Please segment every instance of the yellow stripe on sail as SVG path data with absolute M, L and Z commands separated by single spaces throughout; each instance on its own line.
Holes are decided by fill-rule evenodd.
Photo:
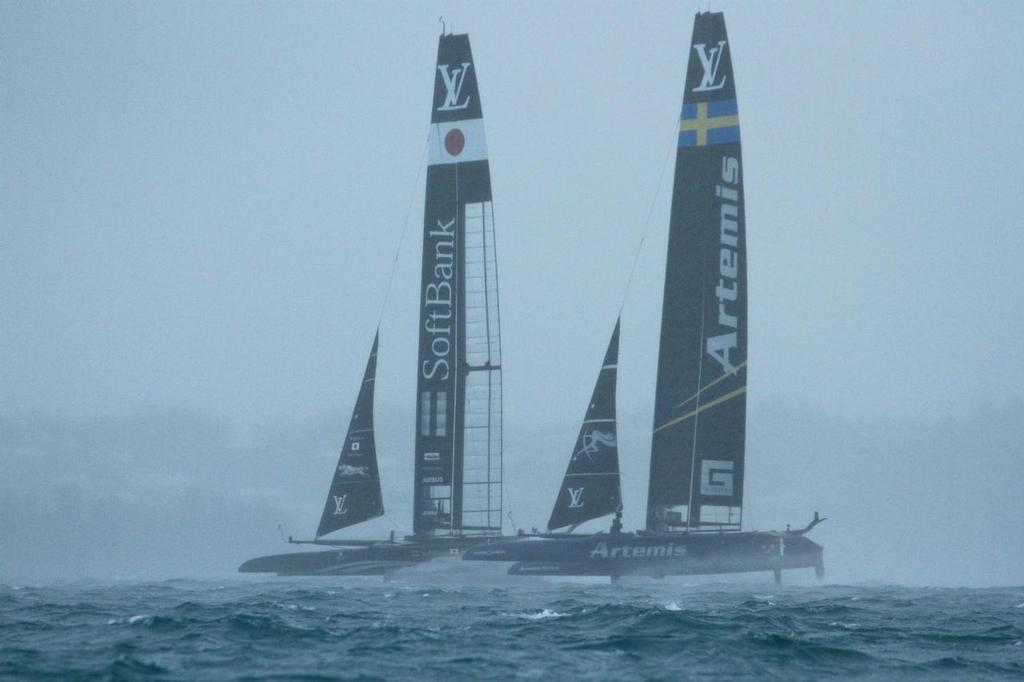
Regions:
M 737 376 L 739 371 L 747 366 L 747 361 L 745 361 L 737 366 L 733 373 L 727 373 L 710 382 L 700 389 L 694 394 L 688 398 L 676 405 L 677 408 L 682 406 L 698 397 L 702 392 L 724 380 L 733 376 Z
M 731 399 L 746 392 L 746 385 L 739 388 L 705 404 L 690 412 L 668 422 L 655 429 L 655 433 L 679 423 L 702 412 Z

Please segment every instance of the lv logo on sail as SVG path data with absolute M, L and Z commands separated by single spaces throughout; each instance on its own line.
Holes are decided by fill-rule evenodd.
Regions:
M 726 41 L 718 41 L 718 46 L 708 50 L 706 44 L 701 43 L 693 45 L 693 49 L 697 52 L 703 71 L 702 81 L 693 89 L 694 92 L 701 92 L 714 91 L 723 88 L 726 82 L 727 76 L 723 75 L 722 80 L 716 83 L 719 68 Z
M 460 67 L 449 71 L 449 64 L 438 65 L 446 91 L 445 102 L 437 109 L 441 111 L 453 111 L 466 109 L 470 101 L 469 94 L 460 104 L 461 91 L 471 63 L 463 62 Z
M 584 504 L 583 497 L 584 487 L 577 488 L 566 488 L 570 496 L 570 501 L 568 507 L 576 509 L 583 508 Z
M 348 494 L 343 495 L 334 495 L 333 498 L 335 505 L 334 515 L 343 515 L 348 512 L 347 501 Z

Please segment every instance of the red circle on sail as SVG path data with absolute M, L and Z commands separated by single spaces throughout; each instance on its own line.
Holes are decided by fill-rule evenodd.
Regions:
M 457 128 L 452 128 L 446 135 L 444 141 L 444 147 L 448 154 L 452 156 L 457 156 L 463 151 L 465 144 L 465 137 L 461 130 Z

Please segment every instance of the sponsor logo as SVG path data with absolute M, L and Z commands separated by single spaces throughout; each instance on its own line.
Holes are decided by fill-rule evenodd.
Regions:
M 584 487 L 580 487 L 578 488 L 566 488 L 570 497 L 568 508 L 573 509 L 584 508 L 583 494 L 584 492 Z
M 450 374 L 451 363 L 449 358 L 452 348 L 451 338 L 453 331 L 452 319 L 454 300 L 454 294 L 452 280 L 455 275 L 455 217 L 445 223 L 437 219 L 436 227 L 429 230 L 424 245 L 425 249 L 433 249 L 432 281 L 427 281 L 423 289 L 424 327 L 429 339 L 429 354 L 422 362 L 421 369 L 422 377 L 427 380 L 446 381 Z
M 616 441 L 614 432 L 593 430 L 584 434 L 582 438 L 582 446 L 580 450 L 575 453 L 571 459 L 575 460 L 580 457 L 584 456 L 593 464 L 593 455 L 597 454 L 602 446 L 613 447 L 616 445 Z
M 448 64 L 438 66 L 446 92 L 445 99 L 438 111 L 453 111 L 466 109 L 471 101 L 469 95 L 462 99 L 462 88 L 471 63 L 465 62 L 458 67 L 450 69 Z
M 741 265 L 739 261 L 739 192 L 737 188 L 739 181 L 740 163 L 737 158 L 727 156 L 722 159 L 721 183 L 715 185 L 715 192 L 720 201 L 720 222 L 719 279 L 714 293 L 718 301 L 718 323 L 722 333 L 706 338 L 706 351 L 721 365 L 724 372 L 735 375 L 739 370 L 732 362 L 731 353 L 737 349 L 737 339 L 739 298 L 738 277 Z
M 341 477 L 364 477 L 369 476 L 368 466 L 355 466 L 347 464 L 340 464 L 337 469 Z
M 734 488 L 734 463 L 730 461 L 703 459 L 701 465 L 700 495 L 705 496 L 732 496 Z
M 686 556 L 688 549 L 684 546 L 679 546 L 671 542 L 658 545 L 621 545 L 601 541 L 588 553 L 591 559 L 634 558 L 669 558 Z
M 507 554 L 507 550 L 501 549 L 474 549 L 467 553 L 471 558 L 482 557 L 504 556 Z
M 444 477 L 439 475 L 436 476 L 426 476 L 421 479 L 421 483 L 426 484 L 433 484 L 437 483 L 444 484 Z
M 718 42 L 717 46 L 708 49 L 706 44 L 696 44 L 692 47 L 696 52 L 700 61 L 703 71 L 701 82 L 693 88 L 693 92 L 704 92 L 720 90 L 725 86 L 727 76 L 723 75 L 719 82 L 718 73 L 722 55 L 725 49 L 726 41 L 722 40 Z
M 424 452 L 424 461 L 440 461 L 440 452 Z
M 332 496 L 335 504 L 335 510 L 332 515 L 344 515 L 348 513 L 347 500 L 347 494 L 345 495 L 338 495 Z

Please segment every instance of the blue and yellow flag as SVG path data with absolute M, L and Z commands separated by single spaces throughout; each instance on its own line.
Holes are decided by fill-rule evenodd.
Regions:
M 679 147 L 702 146 L 740 142 L 740 133 L 737 104 L 736 99 L 684 104 L 680 119 Z

